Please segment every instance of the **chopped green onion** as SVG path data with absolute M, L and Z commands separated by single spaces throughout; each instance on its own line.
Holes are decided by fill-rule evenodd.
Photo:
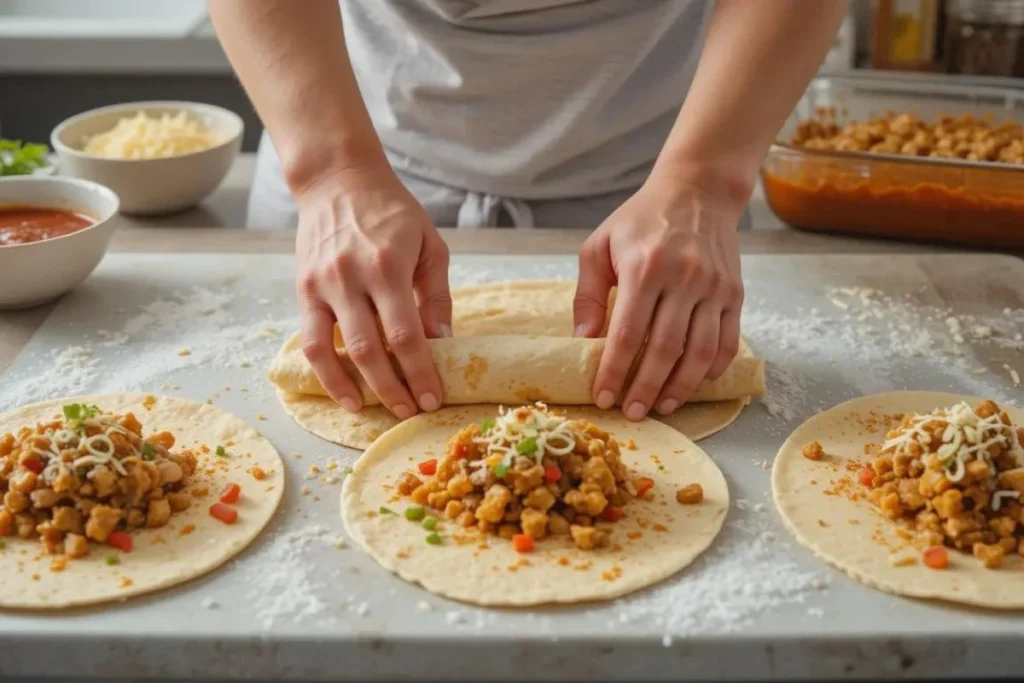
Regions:
M 142 452 L 142 460 L 150 460 L 154 459 L 157 454 L 156 449 L 151 445 L 147 443 L 143 445 Z
M 409 506 L 404 513 L 405 518 L 410 521 L 418 521 L 423 519 L 425 515 L 425 509 L 421 506 L 418 505 L 414 506 Z
M 351 466 L 347 466 L 342 469 L 342 473 L 345 474 L 350 474 L 353 472 L 353 468 Z
M 496 423 L 494 419 L 487 419 L 480 422 L 479 424 L 481 431 L 486 433 L 494 427 Z
M 68 404 L 63 406 L 62 411 L 66 420 L 76 422 L 83 421 L 97 414 L 99 409 L 96 405 L 88 406 L 84 404 Z
M 380 506 L 379 511 L 382 514 L 396 514 L 394 511 L 384 506 Z
M 227 457 L 227 453 L 225 448 L 221 445 L 218 445 L 215 450 L 215 454 L 219 457 Z
M 421 524 L 422 528 L 429 531 L 433 531 L 437 528 L 438 520 L 434 517 L 426 517 Z
M 494 467 L 492 471 L 495 475 L 499 477 L 503 477 L 508 471 L 508 467 L 503 463 L 501 463 Z
M 5 549 L 6 545 L 6 542 L 2 539 L 0 539 L 0 550 L 1 550 Z
M 119 557 L 115 554 L 108 554 L 105 559 L 106 564 L 111 566 L 119 564 Z
M 440 535 L 436 533 L 432 533 L 426 537 L 426 543 L 434 545 L 442 545 L 442 540 Z
M 521 455 L 527 456 L 536 453 L 537 449 L 538 449 L 536 437 L 529 437 L 516 444 L 516 451 Z

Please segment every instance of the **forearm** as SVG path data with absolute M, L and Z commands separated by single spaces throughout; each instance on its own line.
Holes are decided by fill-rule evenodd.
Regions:
M 761 160 L 784 122 L 822 62 L 844 16 L 849 0 L 717 0 L 694 82 L 656 165 L 655 174 L 686 177 L 691 175 L 696 182 L 715 186 L 706 189 L 746 202 L 753 187 Z
M 324 176 L 384 160 L 383 151 L 363 102 L 346 50 L 338 0 L 208 0 L 210 16 L 226 53 L 275 144 L 289 185 L 294 192 L 300 192 Z

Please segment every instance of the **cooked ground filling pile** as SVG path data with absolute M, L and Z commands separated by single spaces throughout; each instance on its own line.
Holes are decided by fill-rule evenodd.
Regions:
M 1019 500 L 1024 491 L 1024 429 L 1015 426 L 994 401 L 984 401 L 974 408 L 965 403 L 924 415 L 906 414 L 898 428 L 890 432 L 878 455 L 860 475 L 861 482 L 872 488 L 869 498 L 889 520 L 907 520 L 930 548 L 924 552 L 925 565 L 944 569 L 949 559 L 940 550 L 945 546 L 972 553 L 989 568 L 999 567 L 1006 554 L 1014 552 L 1024 556 L 1024 511 Z
M 567 419 L 539 404 L 500 411 L 496 418 L 465 427 L 449 442 L 445 456 L 440 462 L 432 459 L 419 464 L 419 474 L 430 476 L 425 481 L 411 471 L 404 474 L 398 485 L 399 494 L 410 496 L 415 506 L 405 510 L 406 519 L 422 522 L 428 531 L 436 530 L 437 518 L 426 515 L 425 506 L 441 513 L 445 519 L 465 528 L 476 527 L 481 531 L 512 540 L 516 550 L 529 553 L 536 541 L 550 535 L 569 535 L 577 548 L 589 550 L 610 545 L 611 526 L 625 515 L 623 508 L 634 498 L 646 496 L 655 483 L 647 477 L 630 481 L 629 473 L 621 458 L 619 444 L 612 436 L 588 421 Z M 698 484 L 692 484 L 676 496 L 681 504 L 698 504 L 704 496 Z M 436 531 L 426 538 L 431 543 L 442 543 Z
M 967 115 L 959 117 L 942 116 L 935 124 L 927 122 L 914 115 L 889 113 L 884 116 L 865 121 L 854 121 L 844 126 L 838 123 L 835 108 L 821 108 L 814 117 L 801 121 L 791 139 L 793 144 L 807 149 L 846 152 L 861 152 L 1019 164 L 1024 163 L 1024 127 L 1014 122 L 1008 122 L 996 125 L 988 120 Z
M 164 431 L 142 438 L 142 425 L 132 412 L 122 415 L 104 412 L 94 406 L 73 404 L 64 406 L 62 418 L 0 436 L 0 492 L 4 501 L 0 509 L 0 537 L 16 535 L 26 539 L 38 536 L 49 554 L 81 557 L 88 553 L 90 541 L 109 545 L 124 551 L 131 551 L 130 529 L 157 528 L 167 524 L 173 513 L 188 509 L 192 498 L 182 490 L 195 469 L 197 458 L 191 451 L 170 452 L 176 441 L 171 433 Z

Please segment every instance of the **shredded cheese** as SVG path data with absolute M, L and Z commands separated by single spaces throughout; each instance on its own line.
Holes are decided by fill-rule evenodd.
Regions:
M 208 149 L 220 143 L 222 138 L 208 130 L 199 122 L 189 116 L 184 110 L 174 115 L 164 114 L 157 118 L 140 111 L 133 117 L 120 119 L 113 129 L 86 139 L 84 153 L 108 159 L 152 159 L 179 156 Z
M 966 473 L 966 462 L 973 459 L 981 460 L 989 464 L 995 478 L 995 469 L 988 451 L 991 446 L 996 445 L 1007 448 L 1016 459 L 1018 467 L 1024 466 L 1024 451 L 1013 426 L 1004 424 L 998 414 L 982 418 L 964 401 L 945 411 L 938 411 L 925 415 L 914 415 L 911 423 L 901 434 L 886 441 L 882 447 L 882 452 L 892 450 L 897 454 L 908 454 L 909 444 L 913 442 L 930 446 L 933 437 L 925 428 L 936 423 L 947 425 L 941 435 L 941 444 L 936 450 L 937 457 L 944 462 L 946 479 L 955 483 L 961 481 Z M 1012 490 L 994 491 L 991 503 L 992 509 L 998 511 L 1003 498 L 1019 498 L 1020 493 Z
M 470 477 L 475 485 L 486 479 L 487 468 L 493 468 L 502 465 L 507 468 L 517 460 L 524 459 L 537 462 L 546 454 L 557 456 L 570 454 L 575 447 L 576 439 L 567 419 L 550 413 L 545 404 L 539 402 L 532 406 L 509 410 L 499 406 L 499 414 L 494 423 L 481 436 L 474 439 L 474 443 L 485 447 L 486 453 L 482 459 L 470 463 L 470 467 L 478 468 Z

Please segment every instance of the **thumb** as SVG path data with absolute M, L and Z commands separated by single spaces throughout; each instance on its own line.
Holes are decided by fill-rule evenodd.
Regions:
M 448 247 L 441 237 L 436 234 L 426 239 L 421 254 L 420 262 L 415 271 L 413 285 L 419 311 L 426 338 L 452 337 L 451 323 L 452 319 L 452 299 L 449 287 L 448 274 L 449 256 Z
M 608 240 L 598 233 L 586 241 L 580 251 L 578 284 L 573 303 L 574 327 L 574 337 L 597 337 L 604 327 L 610 291 L 615 284 L 615 275 L 611 264 Z

